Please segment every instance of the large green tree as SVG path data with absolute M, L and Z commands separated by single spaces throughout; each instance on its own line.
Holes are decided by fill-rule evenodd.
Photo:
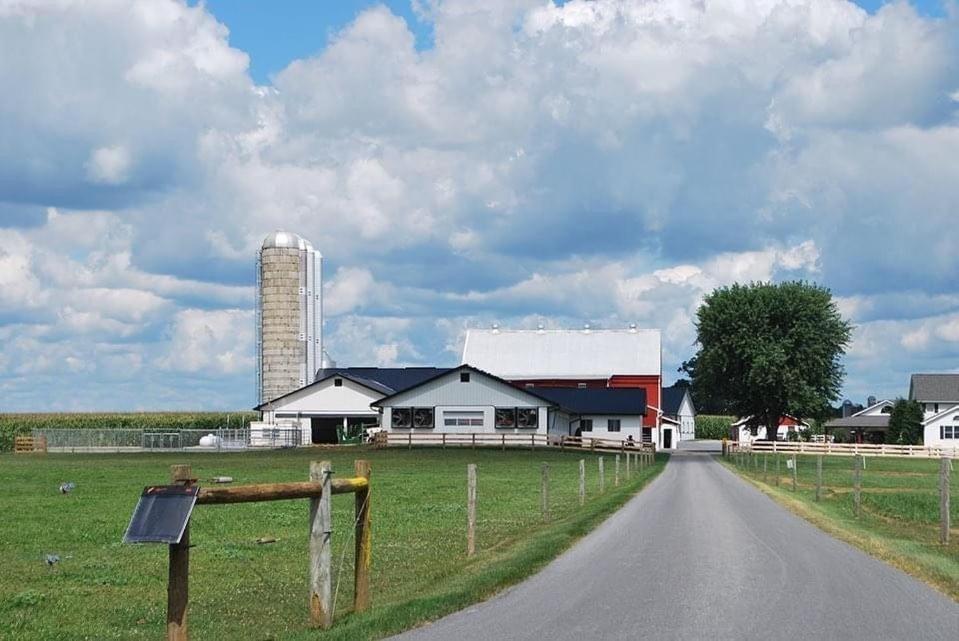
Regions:
M 781 414 L 790 414 L 801 417 L 820 417 L 828 414 L 829 403 L 838 399 L 844 372 L 840 361 L 851 336 L 851 325 L 842 318 L 828 289 L 806 282 L 737 284 L 718 289 L 707 295 L 696 315 L 698 354 L 689 362 L 693 388 L 708 391 L 710 397 L 723 399 L 729 410 L 741 416 L 752 416 L 754 425 L 767 427 L 767 435 L 775 435 Z
M 922 443 L 923 437 L 923 429 L 922 425 L 923 415 L 922 406 L 916 401 L 899 398 L 894 404 L 889 421 L 889 426 L 886 436 L 886 443 L 895 444 L 918 445 Z

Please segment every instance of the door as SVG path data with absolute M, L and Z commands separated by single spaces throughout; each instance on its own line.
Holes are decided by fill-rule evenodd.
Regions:
M 672 439 L 672 429 L 663 429 L 663 449 L 671 449 L 672 445 L 671 443 Z
M 315 444 L 335 444 L 338 442 L 337 433 L 337 427 L 342 425 L 343 421 L 342 417 L 311 417 L 311 442 Z

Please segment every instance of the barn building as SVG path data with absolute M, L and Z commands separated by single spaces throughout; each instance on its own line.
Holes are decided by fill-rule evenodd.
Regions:
M 661 336 L 659 330 L 641 329 L 631 326 L 627 329 L 591 329 L 588 325 L 581 330 L 561 330 L 540 328 L 535 330 L 508 330 L 495 327 L 488 329 L 468 329 L 461 361 L 510 382 L 514 386 L 545 395 L 549 389 L 635 389 L 645 391 L 646 408 L 640 424 L 642 438 L 662 449 L 673 449 L 681 436 L 675 424 L 662 421 L 662 406 Z
M 380 413 L 370 405 L 385 397 L 409 388 L 448 370 L 444 368 L 422 367 L 398 368 L 347 367 L 343 368 L 327 368 L 317 371 L 314 382 L 253 408 L 261 413 L 261 422 L 250 425 L 254 438 L 263 431 L 278 427 L 299 429 L 301 444 L 337 443 L 340 435 L 379 425 Z
M 382 412 L 381 424 L 395 433 L 469 434 L 473 433 L 502 434 L 579 435 L 586 437 L 641 441 L 647 407 L 645 390 L 638 388 L 529 388 L 518 385 L 466 364 L 441 372 L 411 387 L 373 402 L 372 406 Z

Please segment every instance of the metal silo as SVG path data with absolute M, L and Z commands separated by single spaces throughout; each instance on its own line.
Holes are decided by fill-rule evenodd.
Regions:
M 257 257 L 257 295 L 256 318 L 257 378 L 258 403 L 269 401 L 312 382 L 322 354 L 322 256 L 308 241 L 292 233 L 277 230 L 265 238 Z

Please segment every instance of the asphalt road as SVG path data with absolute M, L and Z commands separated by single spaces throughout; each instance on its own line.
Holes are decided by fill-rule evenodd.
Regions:
M 407 640 L 519 640 L 656 639 L 866 640 L 905 639 L 959 641 L 959 605 L 905 574 L 829 536 L 785 510 L 722 466 L 706 453 L 686 451 L 673 456 L 664 473 L 612 517 L 535 576 L 489 600 L 395 638 Z

